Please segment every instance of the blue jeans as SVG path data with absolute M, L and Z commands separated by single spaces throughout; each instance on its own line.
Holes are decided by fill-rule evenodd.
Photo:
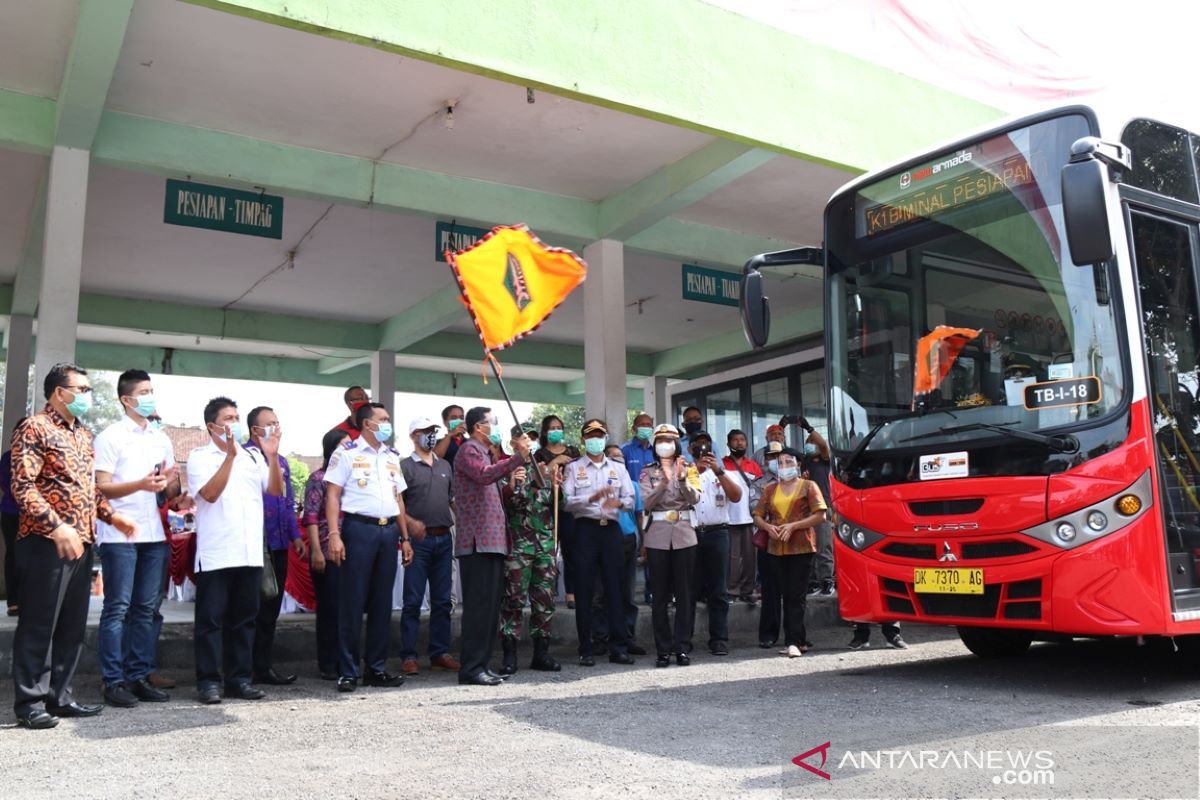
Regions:
M 413 560 L 404 572 L 403 607 L 401 618 L 401 658 L 416 658 L 420 612 L 427 582 L 430 595 L 429 654 L 431 660 L 447 653 L 451 642 L 451 599 L 453 556 L 453 538 L 447 534 L 428 535 L 421 541 L 412 541 Z
M 151 543 L 105 543 L 99 547 L 104 587 L 104 599 L 98 634 L 98 656 L 102 679 L 106 685 L 127 681 L 134 682 L 145 678 L 155 667 L 157 636 L 155 616 L 162 598 L 162 588 L 169 555 L 169 545 L 166 541 Z

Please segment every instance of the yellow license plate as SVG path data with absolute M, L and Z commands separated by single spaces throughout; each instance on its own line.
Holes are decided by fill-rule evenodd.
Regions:
M 914 590 L 919 593 L 962 594 L 984 594 L 984 581 L 983 570 L 979 568 L 915 568 L 914 573 Z

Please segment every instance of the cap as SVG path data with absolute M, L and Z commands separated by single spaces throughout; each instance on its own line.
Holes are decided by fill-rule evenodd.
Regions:
M 710 434 L 705 431 L 701 430 L 694 433 L 689 436 L 689 443 L 694 442 L 700 439 L 706 439 L 711 444 L 713 440 Z
M 786 450 L 782 442 L 770 442 L 767 443 L 764 455 L 780 454 Z
M 595 432 L 601 432 L 607 435 L 608 433 L 607 429 L 601 421 L 597 420 L 591 420 L 584 425 L 582 429 L 582 435 L 586 437 L 589 434 Z
M 774 424 L 767 427 L 766 434 L 777 433 L 785 433 L 785 429 L 780 425 Z
M 538 432 L 536 428 L 528 425 L 515 425 L 510 429 L 510 434 L 514 437 L 521 435 L 523 433 L 535 438 L 538 436 Z
M 441 428 L 440 423 L 426 416 L 421 416 L 412 420 L 409 425 L 409 435 L 419 430 L 425 430 L 431 428 Z
M 680 435 L 678 431 L 673 425 L 667 424 L 660 424 L 653 430 L 652 438 L 666 437 L 678 439 Z

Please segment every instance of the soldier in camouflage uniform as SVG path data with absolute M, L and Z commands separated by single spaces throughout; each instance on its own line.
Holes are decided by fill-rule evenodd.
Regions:
M 561 481 L 561 469 L 552 470 L 543 464 L 538 467 L 544 477 L 545 489 L 530 475 L 522 476 L 522 470 L 513 473 L 503 491 L 511 544 L 504 566 L 506 577 L 501 619 L 503 660 L 499 675 L 511 675 L 517 671 L 517 642 L 521 633 L 523 611 L 527 598 L 531 609 L 529 626 L 535 652 L 529 668 L 546 671 L 558 671 L 562 668 L 549 654 L 550 623 L 554 613 L 557 581 L 556 554 L 554 550 L 553 497 Z

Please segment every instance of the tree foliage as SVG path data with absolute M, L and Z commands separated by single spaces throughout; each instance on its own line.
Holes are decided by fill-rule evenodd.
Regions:
M 580 431 L 586 419 L 585 408 L 579 405 L 557 404 L 539 404 L 534 407 L 524 424 L 540 429 L 542 419 L 548 415 L 555 415 L 562 419 L 565 433 L 564 442 L 578 446 L 580 442 Z M 609 442 L 618 444 L 628 441 L 634 417 L 640 412 L 636 409 L 628 409 L 624 427 L 615 431 L 613 424 L 606 421 L 610 429 Z

